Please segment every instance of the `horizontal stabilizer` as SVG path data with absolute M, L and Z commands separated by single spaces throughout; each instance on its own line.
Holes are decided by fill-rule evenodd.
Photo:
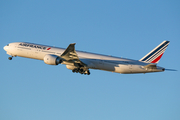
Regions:
M 154 64 L 149 64 L 145 66 L 144 67 L 144 68 L 151 69 L 156 69 L 158 67 Z

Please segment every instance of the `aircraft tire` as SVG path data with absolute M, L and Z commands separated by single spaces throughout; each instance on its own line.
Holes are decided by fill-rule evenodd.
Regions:
M 12 57 L 8 57 L 9 60 L 12 60 Z

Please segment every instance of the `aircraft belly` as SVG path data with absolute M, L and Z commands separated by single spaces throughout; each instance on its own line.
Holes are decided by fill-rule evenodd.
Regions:
M 120 73 L 126 74 L 137 73 L 144 73 L 148 72 L 139 65 L 125 65 L 119 64 L 119 67 L 116 67 L 115 72 Z
M 131 71 L 129 69 L 128 65 L 125 65 L 119 64 L 118 67 L 115 67 L 115 72 L 120 73 L 131 73 Z
M 107 71 L 115 72 L 115 68 L 114 65 L 108 64 L 100 66 L 101 69 Z
M 111 63 L 104 62 L 103 60 L 91 60 L 88 65 L 89 68 L 94 69 L 98 69 L 108 71 L 115 72 L 115 65 Z

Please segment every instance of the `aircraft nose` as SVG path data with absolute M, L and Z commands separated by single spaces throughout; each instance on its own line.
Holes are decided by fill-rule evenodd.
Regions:
M 7 50 L 7 46 L 4 46 L 3 50 L 4 49 L 6 52 Z

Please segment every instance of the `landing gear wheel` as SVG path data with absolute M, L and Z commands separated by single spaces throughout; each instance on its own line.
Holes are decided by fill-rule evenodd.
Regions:
M 72 71 L 73 73 L 77 71 L 75 70 L 74 68 Z
M 87 75 L 90 75 L 89 69 Z
M 9 60 L 12 60 L 12 57 L 8 57 Z
M 89 70 L 85 70 L 80 68 L 76 68 L 71 71 L 74 73 L 78 73 L 86 75 L 90 75 L 90 74 Z
M 73 69 L 72 72 L 75 73 L 75 72 L 78 73 L 78 69 Z

